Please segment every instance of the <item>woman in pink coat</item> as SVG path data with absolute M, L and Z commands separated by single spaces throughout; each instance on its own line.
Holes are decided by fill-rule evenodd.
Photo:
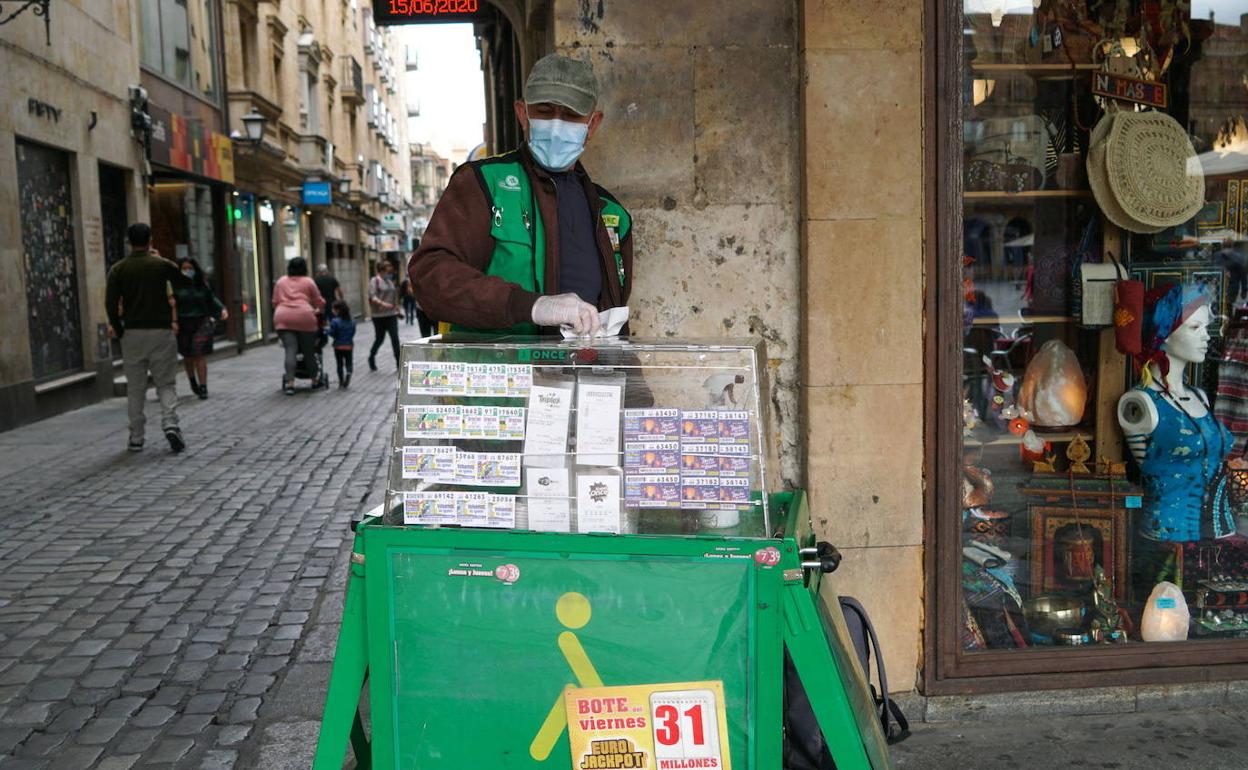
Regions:
M 317 314 L 324 308 L 324 301 L 314 281 L 308 277 L 307 261 L 300 256 L 288 261 L 287 275 L 278 280 L 272 292 L 272 303 L 274 307 L 274 324 L 285 351 L 285 372 L 283 382 L 284 393 L 294 395 L 294 384 L 298 352 L 302 353 L 305 361 L 312 362 L 315 383 L 321 382 L 321 373 L 316 353 L 320 324 Z

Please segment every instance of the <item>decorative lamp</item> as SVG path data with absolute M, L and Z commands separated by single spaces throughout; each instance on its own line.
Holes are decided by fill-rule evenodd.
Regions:
M 254 110 L 242 116 L 241 119 L 244 125 L 246 136 L 248 141 L 254 144 L 259 144 L 263 138 L 267 122 L 267 118 Z

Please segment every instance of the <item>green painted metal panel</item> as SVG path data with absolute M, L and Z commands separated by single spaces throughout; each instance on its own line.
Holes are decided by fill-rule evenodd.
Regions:
M 534 759 L 534 741 L 566 685 L 616 685 L 720 679 L 724 682 L 733 766 L 739 770 L 774 770 L 780 768 L 783 646 L 789 647 L 839 768 L 890 768 L 892 764 L 842 622 L 820 600 L 835 596 L 816 574 L 801 572 L 798 547 L 814 544 L 804 493 L 771 495 L 771 510 L 783 513 L 777 536 L 771 540 L 700 537 L 562 535 L 545 533 L 388 527 L 370 519 L 358 531 L 352 575 L 352 609 L 344 624 L 315 768 L 325 770 L 338 768 L 355 699 L 363 660 L 356 653 L 366 642 L 373 743 L 364 750 L 373 767 L 430 770 L 474 767 L 568 769 L 571 765 L 566 732 L 557 724 L 543 760 Z M 560 600 L 574 593 L 585 598 L 579 613 L 559 613 Z M 780 551 L 779 564 L 761 564 L 751 557 L 763 547 Z
M 729 559 L 702 555 L 716 551 L 685 541 L 685 555 L 426 549 L 397 546 L 386 549 L 384 560 L 389 651 L 374 648 L 372 696 L 375 758 L 391 743 L 395 767 L 433 770 L 479 766 L 503 768 L 565 768 L 571 763 L 565 734 L 561 734 L 545 761 L 533 757 L 533 741 L 565 685 L 593 685 L 575 672 L 561 647 L 561 635 L 574 634 L 598 677 L 605 685 L 718 679 L 724 681 L 731 750 L 736 767 L 749 767 L 758 637 L 755 612 L 759 569 L 750 558 Z M 584 596 L 592 612 L 584 626 L 566 625 L 555 612 L 561 597 L 573 593 Z M 618 542 L 618 538 L 591 538 L 579 545 Z M 378 561 L 370 557 L 370 575 L 378 578 Z

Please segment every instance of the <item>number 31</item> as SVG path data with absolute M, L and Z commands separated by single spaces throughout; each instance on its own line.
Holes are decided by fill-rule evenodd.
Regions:
M 681 714 L 675 706 L 669 705 L 661 705 L 656 708 L 654 713 L 657 726 L 655 737 L 658 743 L 665 746 L 672 746 L 681 742 Z M 683 716 L 688 717 L 692 734 L 692 745 L 704 745 L 705 741 L 703 725 L 702 705 L 698 704 L 684 711 Z

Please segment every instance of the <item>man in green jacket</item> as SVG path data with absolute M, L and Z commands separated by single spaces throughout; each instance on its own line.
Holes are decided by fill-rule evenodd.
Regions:
M 131 252 L 110 269 L 107 277 L 106 310 L 110 325 L 110 333 L 120 341 L 123 355 L 123 369 L 127 382 L 129 429 L 128 451 L 137 452 L 143 450 L 145 435 L 145 394 L 149 373 L 155 384 L 161 406 L 161 426 L 173 453 L 181 452 L 185 447 L 176 411 L 177 401 L 175 382 L 177 363 L 174 312 L 171 299 L 173 289 L 189 287 L 191 282 L 174 263 L 161 257 L 150 249 L 151 227 L 145 223 L 135 223 L 128 228 L 127 234 Z
M 593 182 L 578 159 L 604 119 L 597 107 L 598 82 L 589 63 L 553 54 L 538 60 L 525 83 L 524 99 L 515 102 L 515 114 L 528 140 L 521 149 L 461 166 L 451 179 L 408 266 L 417 301 L 432 318 L 469 330 L 531 334 L 556 332 L 561 325 L 583 335 L 599 331 L 599 310 L 627 304 L 632 282 L 631 216 L 613 196 Z

